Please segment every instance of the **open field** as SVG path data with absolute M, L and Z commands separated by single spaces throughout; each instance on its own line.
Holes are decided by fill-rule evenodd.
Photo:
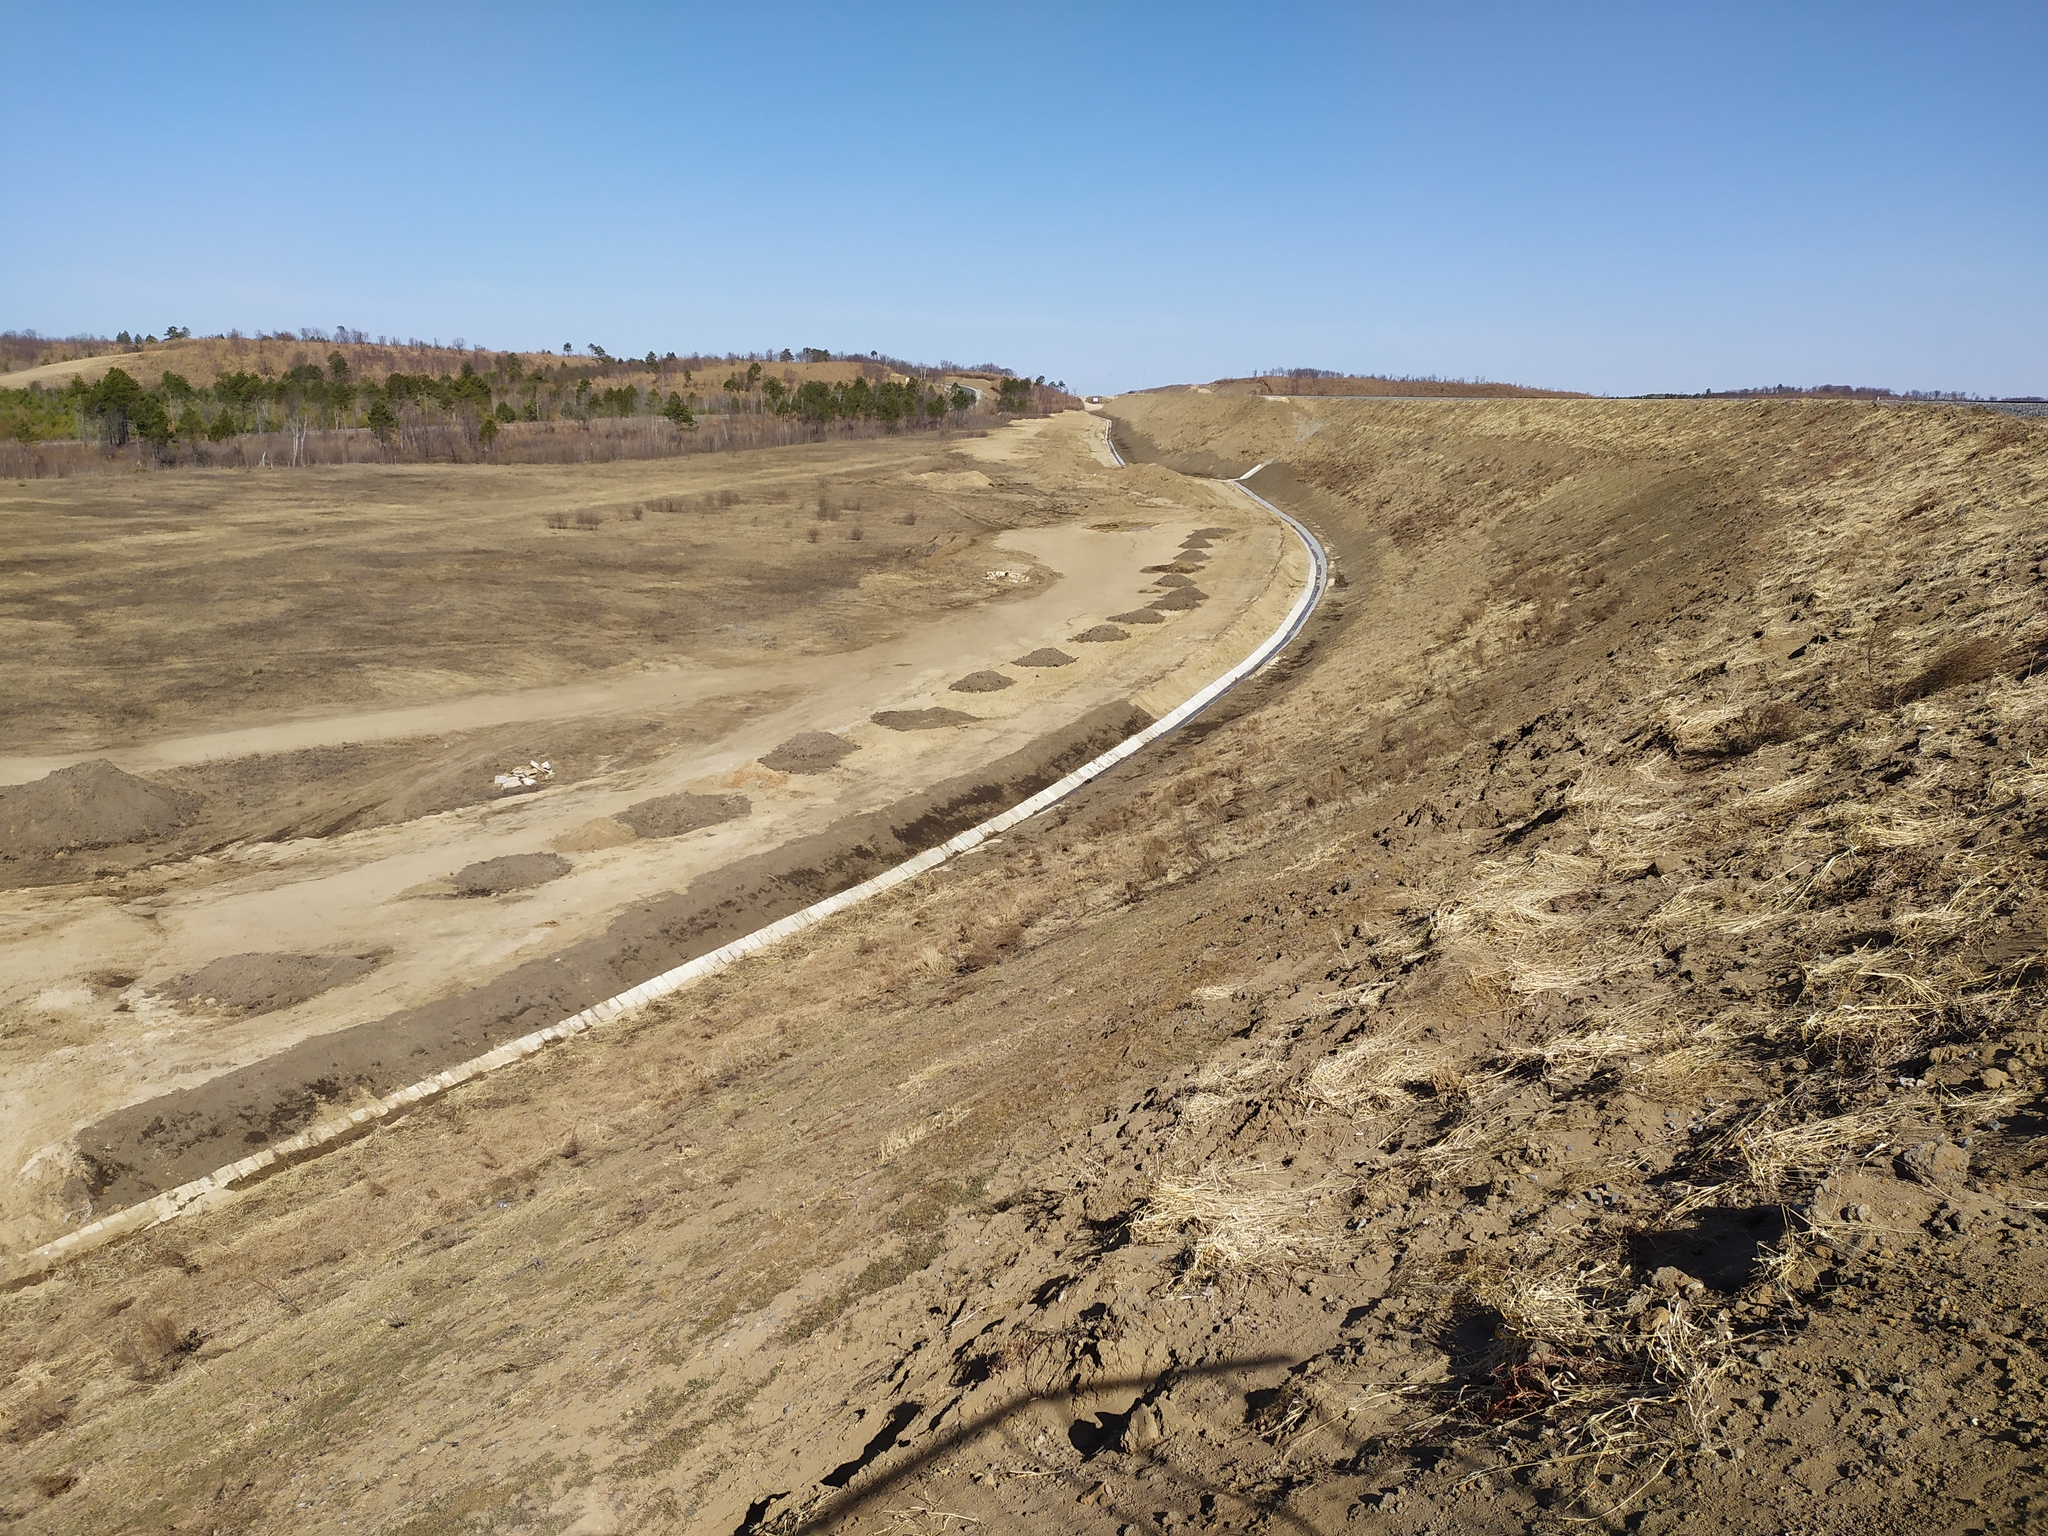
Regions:
M 1190 619 L 1210 624 L 1197 678 L 1288 577 L 1249 502 L 1198 477 L 1268 464 L 1250 483 L 1314 526 L 1341 584 L 1286 664 L 1151 757 L 996 845 L 615 1028 L 489 1078 L 191 1219 L 95 1254 L 4 1297 L 3 1505 L 25 1530 L 737 1531 L 990 1529 L 2004 1531 L 2039 1523 L 2048 1156 L 2041 1150 L 2047 725 L 2043 426 L 1976 412 L 1807 402 L 1277 401 L 1179 392 L 1111 402 L 1127 471 L 1103 467 L 1078 416 L 973 442 L 991 493 L 1060 498 L 1060 513 L 996 536 L 1011 560 L 1064 577 L 952 617 L 1022 616 L 1100 573 L 1102 598 L 1193 564 L 1211 602 L 1117 644 L 1161 646 Z M 1112 611 L 1076 601 L 992 645 L 951 644 L 883 707 L 986 714 L 1039 679 L 981 695 L 945 687 Z M 656 790 L 765 794 L 744 771 L 799 723 L 796 706 L 701 775 L 606 788 L 588 814 L 614 820 Z M 1123 699 L 1152 714 L 1179 677 L 1138 666 L 1045 718 Z M 815 725 L 881 750 L 844 706 Z M 1033 542 L 1088 531 L 1118 546 Z

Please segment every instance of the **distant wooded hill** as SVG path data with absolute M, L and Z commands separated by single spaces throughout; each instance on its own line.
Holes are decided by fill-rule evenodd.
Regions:
M 79 454 L 56 451 L 69 442 L 109 456 L 129 450 L 159 462 L 340 462 L 495 455 L 563 462 L 585 456 L 586 445 L 526 441 L 607 423 L 607 458 L 687 450 L 703 415 L 722 421 L 717 446 L 796 439 L 786 432 L 741 428 L 741 417 L 802 431 L 854 424 L 890 431 L 959 423 L 970 415 L 1035 413 L 1079 403 L 1058 388 L 991 369 L 932 368 L 879 357 L 836 356 L 815 348 L 777 354 L 614 357 L 600 346 L 558 355 L 323 338 L 309 331 L 298 336 L 117 339 L 124 352 L 89 352 L 93 338 L 34 342 L 66 356 L 42 357 L 0 386 L 0 436 L 27 459 L 7 472 L 67 472 Z M 638 419 L 642 429 L 626 435 L 617 429 Z

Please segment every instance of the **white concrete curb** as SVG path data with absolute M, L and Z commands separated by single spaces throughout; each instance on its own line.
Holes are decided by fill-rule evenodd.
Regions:
M 139 1204 L 119 1210 L 24 1254 L 8 1268 L 8 1283 L 39 1273 L 83 1252 L 214 1203 L 228 1190 L 272 1168 L 288 1165 L 474 1077 L 517 1062 L 549 1046 L 611 1022 L 646 1003 L 676 993 L 748 956 L 912 879 L 1033 817 L 1185 724 L 1269 662 L 1295 638 L 1324 594 L 1330 573 L 1321 543 L 1300 523 L 1237 481 L 1230 482 L 1286 525 L 1302 540 L 1311 562 L 1311 582 L 1280 625 L 1251 654 L 1164 717 L 1009 810 L 875 876 L 560 1021 L 308 1129 L 295 1136 Z

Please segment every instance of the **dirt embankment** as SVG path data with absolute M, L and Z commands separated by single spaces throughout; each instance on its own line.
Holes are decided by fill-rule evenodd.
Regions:
M 1963 412 L 1712 402 L 1274 403 L 1183 395 L 1119 402 L 1119 441 L 1249 467 L 1336 552 L 1340 584 L 1287 666 L 1151 759 L 989 850 L 618 1030 L 462 1090 L 351 1149 L 13 1297 L 0 1323 L 18 1369 L 0 1497 L 29 1531 L 205 1523 L 264 1529 L 853 1531 L 882 1521 L 1078 1533 L 1129 1529 L 1994 1532 L 2037 1525 L 2043 1495 L 2045 945 L 2044 429 Z

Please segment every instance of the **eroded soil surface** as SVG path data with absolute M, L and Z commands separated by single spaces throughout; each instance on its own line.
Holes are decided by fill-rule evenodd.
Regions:
M 2023 1531 L 2042 1521 L 2045 1214 L 2042 839 L 2048 828 L 2042 427 L 1962 410 L 1780 402 L 1273 402 L 1161 394 L 1114 404 L 1134 495 L 1185 498 L 1167 465 L 1239 472 L 1319 531 L 1339 584 L 1287 662 L 1142 760 L 989 848 L 619 1025 L 480 1082 L 208 1212 L 91 1256 L 7 1296 L 4 1506 L 25 1530 L 800 1531 Z

